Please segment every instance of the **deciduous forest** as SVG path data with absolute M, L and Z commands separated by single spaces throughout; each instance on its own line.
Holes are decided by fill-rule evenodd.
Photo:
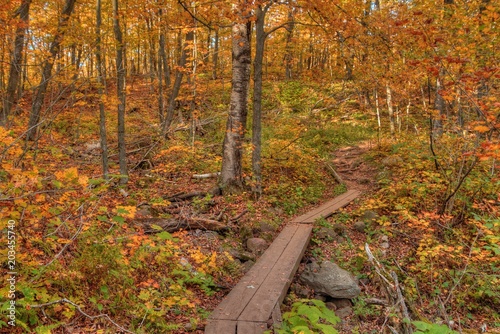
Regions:
M 499 333 L 500 326 L 500 93 L 499 38 L 500 4 L 495 0 L 372 0 L 243 0 L 231 1 L 143 0 L 0 0 L 0 273 L 1 333 L 203 333 L 209 314 L 262 254 L 247 242 L 256 237 L 268 245 L 292 218 L 352 188 L 363 194 L 332 217 L 316 220 L 305 255 L 281 307 L 282 326 L 270 326 L 268 333 Z M 333 300 L 315 293 L 299 278 L 305 264 L 332 261 L 355 276 L 362 294 L 350 300 Z

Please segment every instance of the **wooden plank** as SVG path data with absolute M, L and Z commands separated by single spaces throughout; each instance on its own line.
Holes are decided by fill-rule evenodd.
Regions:
M 314 223 L 317 219 L 322 217 L 325 218 L 329 216 L 334 212 L 340 208 L 346 205 L 359 196 L 361 192 L 357 190 L 350 190 L 345 193 L 341 195 L 336 197 L 313 210 L 292 220 L 292 223 Z
M 237 334 L 260 334 L 264 333 L 267 329 L 267 322 L 256 322 L 238 321 L 237 324 Z M 226 332 L 221 332 L 218 334 L 222 334 Z
M 263 282 L 278 260 L 299 227 L 295 224 L 286 226 L 270 246 L 249 271 L 231 291 L 211 314 L 208 319 L 217 319 L 236 320 Z
M 308 244 L 312 229 L 312 225 L 300 225 L 290 242 L 270 273 L 249 302 L 237 320 L 265 322 L 269 319 L 276 304 L 281 304 L 292 281 L 294 275 L 297 269 Z
M 232 334 L 236 334 L 236 329 L 237 321 L 225 320 L 210 320 L 205 328 L 205 334 L 219 334 L 223 333 Z

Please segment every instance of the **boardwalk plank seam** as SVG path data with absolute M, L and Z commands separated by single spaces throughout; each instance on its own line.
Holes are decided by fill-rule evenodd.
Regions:
M 257 262 L 223 300 L 210 316 L 205 330 L 205 334 L 261 334 L 267 329 L 267 322 L 270 317 L 279 321 L 279 308 L 284 298 L 309 242 L 313 222 L 320 217 L 327 217 L 340 208 L 348 204 L 361 194 L 356 190 L 351 190 L 296 218 L 291 223 L 285 227 Z

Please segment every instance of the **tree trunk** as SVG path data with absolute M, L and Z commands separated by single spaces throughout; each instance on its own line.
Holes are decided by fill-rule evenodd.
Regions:
M 245 128 L 247 111 L 247 99 L 250 73 L 249 68 L 251 60 L 250 53 L 249 32 L 245 23 L 235 23 L 232 28 L 232 85 L 230 103 L 230 109 L 227 121 L 226 130 L 223 146 L 223 156 L 221 174 L 221 187 L 224 192 L 230 193 L 239 191 L 243 187 L 242 166 L 242 144 L 245 132 Z
M 53 40 L 50 45 L 48 58 L 44 61 L 42 75 L 40 83 L 37 88 L 33 102 L 26 135 L 27 140 L 35 140 L 36 135 L 39 124 L 41 110 L 52 71 L 55 60 L 60 48 L 60 45 L 63 39 L 69 19 L 74 9 L 76 0 L 66 0 L 66 2 L 58 22 L 58 26 Z
M 159 51 L 158 74 L 158 86 L 159 90 L 158 97 L 158 108 L 160 124 L 164 122 L 165 115 L 164 114 L 164 109 L 163 86 L 163 76 L 164 66 L 166 65 L 165 42 L 165 36 L 162 28 L 160 25 L 159 47 Z M 160 18 L 160 23 L 162 16 L 162 9 L 160 8 L 158 14 Z
M 394 109 L 392 101 L 392 91 L 389 85 L 390 84 L 386 84 L 386 98 L 388 110 L 389 117 L 390 123 L 390 131 L 391 135 L 394 135 L 395 131 L 394 111 Z
M 113 23 L 116 42 L 116 58 L 117 80 L 117 97 L 119 102 L 118 107 L 118 137 L 119 159 L 120 173 L 121 175 L 120 184 L 125 184 L 128 180 L 128 175 L 126 159 L 125 134 L 125 111 L 126 103 L 125 80 L 124 53 L 124 49 L 123 38 L 119 21 L 118 4 L 118 0 L 113 0 Z
M 212 78 L 213 80 L 217 79 L 218 60 L 219 46 L 219 31 L 217 28 L 215 31 L 214 43 L 213 54 L 212 58 L 213 66 Z
M 288 20 L 289 22 L 287 28 L 286 26 L 287 33 L 285 51 L 285 55 L 284 59 L 285 63 L 285 79 L 287 80 L 291 80 L 292 78 L 292 70 L 293 66 L 292 59 L 293 61 L 292 50 L 292 44 L 293 32 L 295 24 L 293 14 L 293 10 L 291 7 L 288 12 Z
M 266 35 L 264 28 L 265 17 L 268 7 L 266 6 L 263 10 L 259 5 L 256 9 L 256 20 L 255 24 L 256 30 L 256 48 L 254 62 L 254 84 L 253 107 L 252 140 L 252 161 L 253 183 L 253 187 L 252 191 L 258 196 L 260 196 L 262 192 L 261 150 L 261 137 L 262 127 L 261 123 L 262 103 L 262 76 L 263 60 Z
M 435 107 L 439 112 L 439 114 L 437 118 L 433 120 L 433 135 L 437 136 L 441 135 L 443 131 L 443 127 L 442 120 L 445 114 L 445 103 L 444 99 L 441 94 L 442 85 L 441 80 L 439 77 L 436 80 L 436 86 L 435 103 Z
M 7 87 L 6 96 L 4 100 L 2 113 L 0 116 L 0 125 L 5 125 L 10 114 L 11 109 L 17 101 L 16 90 L 19 84 L 19 80 L 22 72 L 22 64 L 24 41 L 25 34 L 29 23 L 29 8 L 32 0 L 22 0 L 19 8 L 17 11 L 21 21 L 18 25 L 15 36 L 14 49 L 10 65 L 9 76 Z
M 179 61 L 179 67 L 176 71 L 176 75 L 174 83 L 171 94 L 170 94 L 168 107 L 165 120 L 162 126 L 162 136 L 166 136 L 168 130 L 172 122 L 174 114 L 176 104 L 176 100 L 178 96 L 180 90 L 185 67 L 188 55 L 188 47 L 189 43 L 193 41 L 194 36 L 194 32 L 191 31 L 186 34 L 186 38 L 185 42 Z
M 108 163 L 108 150 L 107 145 L 106 122 L 104 105 L 103 101 L 104 91 L 104 84 L 103 65 L 101 53 L 102 53 L 101 42 L 101 26 L 102 22 L 101 13 L 101 0 L 97 0 L 96 7 L 96 64 L 98 76 L 98 92 L 100 100 L 99 101 L 100 119 L 99 123 L 100 133 L 100 138 L 102 157 L 102 165 L 103 175 L 106 180 L 108 179 L 108 174 L 109 170 Z

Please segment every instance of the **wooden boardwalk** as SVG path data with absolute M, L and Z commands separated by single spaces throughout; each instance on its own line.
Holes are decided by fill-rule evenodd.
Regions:
M 348 191 L 348 192 L 295 219 L 285 227 L 255 264 L 211 314 L 205 329 L 205 334 L 253 334 L 262 333 L 267 330 L 268 320 L 272 317 L 275 322 L 280 318 L 279 308 L 285 296 L 309 242 L 314 220 L 321 217 L 328 217 L 336 210 L 346 205 L 359 195 L 360 191 Z

